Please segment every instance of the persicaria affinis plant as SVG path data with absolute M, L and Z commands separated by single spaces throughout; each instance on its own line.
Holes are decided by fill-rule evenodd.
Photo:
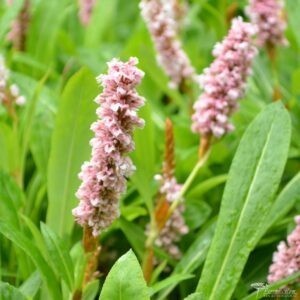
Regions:
M 284 35 L 285 30 L 287 26 L 286 19 L 284 11 L 284 0 L 249 0 L 249 4 L 246 9 L 246 12 L 250 18 L 252 24 L 256 25 L 258 29 L 257 42 L 259 46 L 268 46 L 287 45 L 287 41 Z
M 182 14 L 182 9 L 180 2 L 177 0 L 163 1 L 165 0 L 142 0 L 140 3 L 141 12 L 144 19 L 151 34 L 157 53 L 157 60 L 166 73 L 170 78 L 170 86 L 174 88 L 178 87 L 182 84 L 184 80 L 189 80 L 195 78 L 195 72 L 186 53 L 184 52 L 183 47 L 178 35 L 179 35 L 180 21 Z
M 220 138 L 228 132 L 233 130 L 234 127 L 230 121 L 230 117 L 237 108 L 239 99 L 243 97 L 245 91 L 247 78 L 251 72 L 251 64 L 257 52 L 252 40 L 257 31 L 254 25 L 244 22 L 240 17 L 232 20 L 232 25 L 227 37 L 220 43 L 216 44 L 213 51 L 213 55 L 215 59 L 209 68 L 205 69 L 199 80 L 203 92 L 193 106 L 195 111 L 192 117 L 192 129 L 195 133 L 199 133 L 203 136 L 213 136 Z
M 134 149 L 134 143 L 132 137 L 134 127 L 143 127 L 144 121 L 138 117 L 137 111 L 144 103 L 144 98 L 138 95 L 136 88 L 145 74 L 135 66 L 139 61 L 135 58 L 130 58 L 129 62 L 124 62 L 114 59 L 108 64 L 109 69 L 107 75 L 101 75 L 97 78 L 103 87 L 103 93 L 96 98 L 96 102 L 101 106 L 96 110 L 99 120 L 94 123 L 91 128 L 96 136 L 91 140 L 92 152 L 92 156 L 90 161 L 83 164 L 79 177 L 83 181 L 76 194 L 80 201 L 79 206 L 74 209 L 73 213 L 78 223 L 83 226 L 85 225 L 91 228 L 94 236 L 98 235 L 110 225 L 119 215 L 119 199 L 121 195 L 126 189 L 126 178 L 130 176 L 135 169 L 131 159 L 126 155 Z

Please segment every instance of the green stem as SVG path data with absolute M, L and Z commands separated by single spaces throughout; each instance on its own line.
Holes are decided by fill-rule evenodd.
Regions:
M 172 204 L 169 209 L 168 216 L 170 216 L 181 202 L 182 202 L 183 197 L 187 191 L 190 187 L 193 182 L 199 171 L 205 164 L 209 156 L 210 152 L 211 151 L 207 151 L 205 155 L 201 158 L 200 159 L 193 169 L 189 176 L 185 182 L 180 192 L 178 197 Z

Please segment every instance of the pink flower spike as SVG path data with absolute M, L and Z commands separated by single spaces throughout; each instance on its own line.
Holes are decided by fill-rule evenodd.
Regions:
M 233 130 L 233 126 L 230 122 L 229 118 L 238 107 L 238 100 L 242 98 L 244 94 L 248 76 L 251 72 L 251 64 L 258 50 L 252 45 L 252 39 L 256 32 L 256 27 L 249 23 L 243 22 L 242 18 L 238 17 L 232 21 L 232 25 L 227 37 L 220 43 L 216 44 L 213 50 L 213 55 L 215 59 L 209 68 L 205 69 L 203 74 L 199 77 L 199 82 L 203 90 L 203 92 L 194 105 L 194 113 L 192 117 L 192 128 L 193 132 L 198 133 L 204 136 L 214 136 L 218 138 Z
M 165 73 L 169 76 L 170 80 L 169 84 L 171 88 L 177 88 L 186 79 L 195 79 L 195 71 L 191 64 L 189 59 L 185 52 L 184 52 L 182 44 L 178 37 L 179 33 L 181 19 L 184 12 L 184 8 L 180 4 L 178 0 L 141 0 L 140 5 L 141 13 L 145 21 L 155 46 L 157 54 L 157 60 L 159 65 L 164 69 Z
M 80 201 L 79 205 L 73 210 L 73 214 L 77 222 L 83 226 L 88 226 L 92 228 L 94 237 L 98 235 L 109 226 L 119 215 L 119 199 L 126 189 L 126 179 L 134 172 L 135 168 L 127 153 L 134 150 L 134 144 L 132 136 L 135 127 L 143 127 L 144 121 L 137 116 L 137 110 L 143 105 L 145 100 L 137 94 L 136 87 L 142 80 L 144 73 L 135 66 L 139 61 L 135 58 L 130 58 L 129 62 L 124 62 L 114 59 L 108 64 L 108 74 L 99 76 L 97 80 L 103 87 L 103 93 L 96 98 L 96 102 L 101 106 L 97 109 L 98 120 L 92 124 L 91 128 L 95 135 L 90 143 L 92 147 L 92 153 L 90 161 L 83 164 L 79 177 L 82 182 L 76 194 L 77 197 Z
M 300 271 L 300 216 L 296 216 L 295 219 L 296 227 L 287 238 L 287 242 L 283 241 L 279 243 L 277 250 L 273 255 L 273 262 L 269 269 L 268 282 L 273 283 L 280 280 L 285 278 L 294 273 Z
M 95 6 L 96 2 L 96 0 L 79 0 L 79 17 L 82 24 L 82 25 L 86 26 L 89 24 L 93 10 Z
M 12 85 L 10 82 L 10 73 L 9 69 L 7 69 L 4 58 L 1 54 L 0 57 L 0 104 L 4 104 L 6 106 L 12 106 L 10 105 L 15 104 L 18 106 L 22 106 L 26 103 L 26 99 L 22 94 L 21 96 L 20 90 L 18 85 L 14 83 Z
M 268 45 L 274 46 L 279 45 L 287 45 L 288 43 L 284 35 L 284 32 L 287 26 L 284 14 L 284 2 L 281 0 L 249 0 L 249 4 L 246 8 L 246 13 L 250 18 L 251 22 L 257 26 L 258 30 L 258 37 L 257 41 L 258 45 L 262 47 Z
M 30 0 L 24 0 L 23 6 L 21 10 L 17 16 L 12 22 L 10 30 L 7 35 L 7 40 L 12 43 L 13 48 L 19 51 L 23 51 L 25 50 L 27 34 L 28 32 L 30 20 L 30 12 L 31 4 Z M 8 7 L 13 5 L 13 1 L 7 2 Z

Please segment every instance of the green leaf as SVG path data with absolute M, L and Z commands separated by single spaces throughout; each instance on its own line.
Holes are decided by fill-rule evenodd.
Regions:
M 48 162 L 50 154 L 51 137 L 53 129 L 53 114 L 47 107 L 43 106 L 44 111 L 36 114 L 33 122 L 33 126 L 31 131 L 30 144 L 30 149 L 38 169 L 43 178 L 44 182 L 46 182 Z
M 22 206 L 24 202 L 24 196 L 22 192 L 14 180 L 8 175 L 0 171 L 0 216 L 2 220 L 5 220 L 16 227 L 20 228 L 19 218 L 18 215 L 18 211 Z
M 265 226 L 268 228 L 274 224 L 278 221 L 283 217 L 291 210 L 295 203 L 300 201 L 300 173 L 298 173 L 285 187 L 281 192 L 276 199 L 268 217 L 266 221 L 267 221 L 268 225 Z
M 83 246 L 81 242 L 79 242 L 75 244 L 71 250 L 70 254 L 73 262 L 74 268 L 75 285 L 76 289 L 81 289 L 85 271 L 85 269 L 87 261 L 87 257 L 84 252 Z
M 24 297 L 26 296 L 22 294 L 20 290 L 13 286 L 9 284 L 4 282 L 0 282 L 0 299 L 7 300 L 28 300 L 28 298 Z
M 21 230 L 21 227 L 19 215 L 19 211 L 23 208 L 25 200 L 24 201 L 24 196 L 21 190 L 14 180 L 8 175 L 0 171 L 0 220 L 5 222 L 10 225 L 19 230 Z M 16 249 L 15 253 L 16 253 L 19 269 L 23 276 L 28 276 L 32 272 L 30 264 L 28 259 L 20 249 Z
M 130 204 L 132 205 L 129 205 L 121 207 L 121 212 L 122 216 L 124 216 L 127 220 L 132 221 L 137 218 L 142 216 L 146 216 L 148 212 L 147 211 L 145 207 L 143 207 L 136 205 Z
M 144 231 L 138 226 L 133 223 L 126 220 L 126 219 L 122 217 L 118 220 L 119 226 L 120 224 L 121 229 L 130 243 L 133 248 L 140 258 L 141 259 L 143 258 L 144 254 L 144 247 L 146 238 L 145 235 Z
M 300 8 L 300 2 L 298 1 L 286 1 L 287 5 L 287 15 L 289 16 L 288 21 L 289 19 L 289 28 L 293 33 L 297 42 L 298 46 L 300 45 L 300 34 L 298 28 L 299 17 L 298 12 Z
M 11 174 L 18 174 L 20 165 L 19 153 L 20 149 L 19 148 L 18 139 L 16 133 L 12 130 L 13 129 L 4 123 L 0 123 L 0 168 L 1 170 Z
M 59 274 L 72 292 L 74 285 L 74 270 L 72 260 L 70 256 L 67 248 L 63 241 L 48 227 L 42 223 L 41 226 L 41 231 L 43 236 L 53 264 L 56 267 Z
M 212 178 L 210 178 L 202 182 L 188 192 L 186 197 L 189 198 L 198 198 L 207 192 L 221 184 L 225 183 L 228 177 L 227 173 L 222 175 L 219 175 Z
M 95 299 L 99 289 L 99 280 L 95 280 L 93 281 L 88 283 L 84 288 L 82 298 L 84 300 L 93 300 Z
M 172 285 L 176 285 L 180 283 L 180 282 L 194 277 L 194 275 L 190 274 L 174 274 L 176 275 L 172 275 L 165 279 L 157 283 L 150 287 L 150 296 L 152 296 L 157 293 L 163 289 L 168 287 Z
M 35 298 L 34 297 L 37 293 L 40 288 L 42 281 L 40 275 L 38 271 L 36 271 L 20 286 L 19 290 L 27 297 L 31 299 Z
M 30 53 L 32 58 L 39 62 L 43 64 L 48 65 L 56 61 L 54 58 L 56 52 L 58 48 L 55 42 L 57 38 L 58 32 L 61 27 L 61 24 L 65 16 L 66 8 L 66 0 L 54 0 L 52 1 L 39 1 L 36 6 L 35 11 L 33 15 L 30 23 L 27 46 L 27 52 Z
M 200 227 L 200 226 L 206 222 L 210 215 L 212 211 L 211 207 L 210 207 L 206 202 L 202 201 L 197 200 L 199 201 L 188 201 L 185 205 L 184 218 L 190 230 L 193 230 Z
M 194 293 L 190 295 L 187 297 L 183 299 L 185 300 L 204 300 L 204 299 L 201 294 L 202 293 Z
M 147 104 L 139 111 L 139 116 L 145 120 L 145 127 L 141 130 L 136 130 L 134 134 L 135 150 L 132 154 L 133 161 L 136 167 L 136 171 L 131 178 L 145 202 L 149 210 L 151 211 L 153 206 L 152 199 L 153 192 L 154 190 L 152 185 L 155 172 L 155 148 L 154 127 L 151 108 L 149 103 L 145 103 Z
M 22 173 L 24 170 L 28 148 L 31 135 L 31 130 L 33 125 L 36 107 L 43 87 L 48 77 L 49 73 L 46 73 L 43 77 L 37 84 L 31 99 L 30 100 L 28 104 L 25 108 L 24 115 L 21 121 L 20 127 L 21 135 L 21 169 Z
M 230 299 L 249 255 L 255 246 L 264 230 L 264 223 L 270 209 L 282 175 L 287 158 L 291 134 L 291 124 L 289 116 L 282 104 L 278 103 L 268 106 L 251 124 L 246 131 L 241 141 L 231 166 L 221 205 L 216 231 L 208 255 L 198 286 L 197 291 L 203 293 L 205 299 L 209 300 L 216 299 Z
M 138 261 L 131 249 L 117 261 L 112 268 L 109 273 L 104 283 L 101 294 L 99 300 L 130 300 L 138 298 L 140 300 L 150 300 L 149 293 L 147 286 L 143 277 L 143 274 Z
M 93 12 L 90 22 L 86 30 L 85 41 L 85 45 L 88 47 L 98 47 L 101 43 L 103 36 L 111 26 L 114 20 L 115 15 L 118 2 L 117 0 L 102 0 L 98 1 Z
M 80 183 L 78 177 L 81 165 L 88 159 L 91 151 L 89 141 L 92 136 L 90 129 L 92 122 L 96 120 L 96 105 L 93 100 L 98 92 L 97 85 L 93 75 L 88 71 L 84 69 L 77 73 L 71 78 L 66 87 L 61 98 L 52 140 L 47 180 L 49 201 L 47 216 L 47 223 L 55 232 L 61 236 L 71 231 L 74 221 L 71 211 L 77 204 L 75 193 L 78 188 Z
M 300 200 L 300 173 L 294 177 L 285 187 L 277 197 L 269 213 L 268 217 L 265 218 L 265 224 L 261 227 L 265 228 L 261 232 L 260 236 L 263 237 L 266 232 L 281 219 L 292 209 L 296 202 Z M 274 242 L 274 237 L 266 235 L 266 239 L 262 239 L 260 242 L 260 246 L 266 243 L 270 243 Z M 277 241 L 278 237 L 275 237 L 276 242 Z
M 53 299 L 61 299 L 60 287 L 54 272 L 47 262 L 43 257 L 38 248 L 34 245 L 30 239 L 29 239 L 21 232 L 15 227 L 5 222 L 0 221 L 0 232 L 8 239 L 12 241 L 15 245 L 23 250 L 32 260 L 40 272 L 43 278 L 44 283 L 47 285 L 49 295 L 51 295 Z
M 24 222 L 29 230 L 34 241 L 44 259 L 47 260 L 49 256 L 43 237 L 40 231 L 37 227 L 32 221 L 31 219 L 26 216 L 22 214 L 21 213 L 21 217 Z

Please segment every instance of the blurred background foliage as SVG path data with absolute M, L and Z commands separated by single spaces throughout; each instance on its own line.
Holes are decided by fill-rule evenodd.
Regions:
M 74 225 L 71 209 L 76 206 L 75 192 L 80 184 L 77 175 L 84 160 L 89 158 L 90 124 L 96 119 L 94 98 L 100 91 L 94 77 L 106 71 L 106 62 L 116 57 L 126 60 L 131 56 L 139 57 L 139 66 L 146 74 L 139 91 L 148 101 L 140 113 L 146 120 L 145 130 L 136 132 L 136 150 L 133 157 L 137 170 L 121 203 L 121 218 L 106 232 L 101 237 L 102 251 L 100 264 L 102 273 L 106 274 L 117 258 L 132 247 L 140 259 L 144 253 L 144 230 L 157 188 L 153 176 L 161 171 L 164 143 L 164 122 L 167 117 L 172 119 L 175 129 L 176 155 L 176 175 L 179 182 L 183 182 L 196 163 L 199 137 L 191 133 L 190 124 L 191 99 L 177 91 L 168 88 L 168 79 L 157 64 L 151 39 L 139 11 L 139 0 L 98 0 L 89 25 L 85 28 L 79 22 L 77 0 L 32 0 L 31 17 L 26 44 L 26 52 L 15 51 L 5 37 L 13 21 L 20 10 L 24 1 L 15 0 L 13 6 L 7 7 L 4 0 L 0 1 L 0 50 L 11 72 L 12 81 L 16 82 L 28 100 L 26 106 L 18 109 L 19 121 L 16 131 L 4 110 L 0 105 L 0 208 L 1 226 L 0 247 L 0 280 L 20 287 L 25 295 L 34 295 L 35 299 L 61 299 L 58 277 L 63 279 L 63 299 L 79 281 L 82 252 L 80 244 L 81 229 Z M 179 273 L 190 263 L 190 271 L 199 274 L 212 233 L 211 224 L 218 213 L 224 185 L 235 150 L 245 129 L 253 118 L 272 100 L 274 78 L 266 52 L 262 51 L 256 59 L 246 95 L 234 117 L 235 131 L 215 144 L 207 166 L 200 172 L 186 196 L 186 221 L 190 228 L 190 233 L 182 239 L 180 246 L 185 255 L 182 261 L 176 268 Z M 296 175 L 300 166 L 300 61 L 299 0 L 286 0 L 289 27 L 287 31 L 289 47 L 279 49 L 277 67 L 283 102 L 290 112 L 293 123 L 293 135 L 288 161 L 282 182 L 282 187 Z M 190 0 L 181 37 L 186 51 L 199 75 L 212 61 L 211 52 L 214 44 L 226 34 L 228 27 L 226 16 L 232 2 L 227 0 Z M 286 236 L 286 228 L 293 227 L 293 216 L 300 212 L 300 193 L 294 192 L 290 212 L 272 227 L 251 255 L 235 293 L 235 298 L 240 299 L 249 292 L 251 283 L 265 281 L 272 254 L 278 242 Z M 195 289 L 199 275 L 179 283 L 169 299 L 182 299 Z M 43 277 L 48 279 L 53 294 L 49 296 L 42 281 Z M 58 270 L 55 265 L 61 261 L 71 261 L 70 266 Z M 242 16 L 246 1 L 238 1 L 239 12 Z M 58 259 L 53 248 L 59 249 L 64 254 Z M 200 253 L 200 258 L 194 265 L 191 259 Z M 195 86 L 194 101 L 200 92 Z M 167 258 L 169 265 L 174 267 L 174 261 Z M 161 276 L 168 277 L 170 271 L 165 271 Z M 98 286 L 89 288 L 96 293 Z M 164 299 L 162 293 L 158 299 Z

